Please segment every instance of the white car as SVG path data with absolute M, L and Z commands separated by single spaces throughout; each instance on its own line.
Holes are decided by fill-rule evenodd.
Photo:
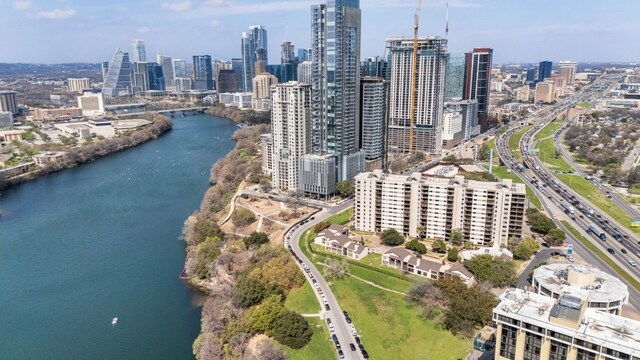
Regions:
M 628 262 L 632 267 L 636 267 L 636 265 L 635 261 L 631 260 L 628 261 Z
M 566 259 L 570 262 L 574 262 L 574 260 L 573 256 L 569 255 L 565 257 L 567 258 Z

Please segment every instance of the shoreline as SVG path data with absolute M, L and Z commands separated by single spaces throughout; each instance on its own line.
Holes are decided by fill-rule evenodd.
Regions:
M 55 173 L 82 165 L 138 146 L 160 137 L 168 132 L 172 129 L 173 124 L 171 119 L 165 116 L 161 116 L 153 119 L 153 123 L 144 128 L 136 130 L 128 136 L 110 138 L 76 148 L 73 152 L 68 152 L 65 156 L 65 160 L 58 163 L 53 163 L 43 167 L 39 167 L 27 173 L 9 178 L 0 178 L 0 190 L 5 190 L 13 186 L 37 179 Z

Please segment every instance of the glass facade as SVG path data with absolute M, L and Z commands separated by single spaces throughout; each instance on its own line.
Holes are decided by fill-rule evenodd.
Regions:
M 129 54 L 118 48 L 109 66 L 103 87 L 102 92 L 106 99 L 120 96 L 130 96 L 132 93 L 132 65 L 129 59 Z
M 462 99 L 463 95 L 465 66 L 465 54 L 461 53 L 449 53 L 447 55 L 445 79 L 445 99 Z
M 213 90 L 213 74 L 211 56 L 207 55 L 197 55 L 193 56 L 194 78 L 193 88 L 197 90 Z
M 515 359 L 516 351 L 517 334 L 518 330 L 517 328 L 502 324 L 502 326 L 500 346 L 499 353 L 502 357 L 513 360 Z

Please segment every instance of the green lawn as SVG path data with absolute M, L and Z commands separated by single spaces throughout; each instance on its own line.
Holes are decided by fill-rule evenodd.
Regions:
M 635 288 L 640 291 L 640 282 L 631 275 L 610 258 L 602 251 L 573 227 L 566 221 L 562 221 L 562 224 L 584 245 L 592 252 L 602 259 L 604 261 L 615 271 Z
M 534 136 L 534 140 L 538 140 L 552 136 L 559 129 L 567 123 L 563 121 L 557 121 L 557 120 L 551 122 L 542 129 Z
M 512 135 L 509 139 L 509 148 L 512 153 L 516 159 L 521 160 L 522 160 L 522 156 L 519 149 L 519 144 L 521 139 L 527 131 L 529 131 L 533 126 L 534 125 L 529 125 L 514 133 Z
M 553 138 L 549 138 L 538 142 L 537 147 L 539 151 L 538 155 L 541 160 L 545 163 L 552 166 L 552 169 L 556 170 L 565 171 L 575 171 L 569 164 L 564 161 L 560 155 L 556 155 L 556 149 Z
M 301 349 L 295 350 L 283 345 L 283 347 L 290 360 L 333 360 L 337 359 L 337 353 L 332 342 L 324 321 L 319 318 L 312 318 L 306 318 L 313 330 L 313 336 L 309 344 Z
M 343 225 L 349 222 L 350 220 L 353 216 L 354 212 L 354 208 L 352 207 L 347 209 L 342 212 L 335 215 L 327 219 L 328 222 L 334 224 L 339 224 Z
M 523 183 L 523 182 L 516 173 L 512 172 L 508 172 L 508 167 L 504 166 L 494 166 L 492 170 L 494 175 L 500 178 L 505 179 L 511 179 L 515 183 Z M 529 186 L 526 186 L 526 190 L 527 198 L 532 205 L 539 209 L 542 209 L 542 204 L 533 191 Z
M 586 109 L 591 107 L 592 105 L 591 103 L 587 101 L 584 101 L 579 103 L 578 102 L 578 106 L 583 109 Z
M 593 204 L 612 217 L 622 225 L 631 231 L 637 234 L 640 234 L 640 229 L 632 229 L 630 225 L 632 221 L 636 221 L 628 213 L 621 209 L 610 200 L 606 195 L 595 187 L 592 183 L 581 177 L 569 174 L 556 174 L 559 179 Z
M 302 287 L 290 291 L 286 298 L 285 305 L 286 308 L 303 314 L 308 314 L 317 313 L 322 310 L 312 287 L 308 281 L 306 281 Z
M 445 330 L 441 329 L 432 321 L 423 320 L 420 316 L 420 310 L 412 306 L 407 306 L 404 296 L 391 293 L 371 286 L 351 277 L 342 280 L 334 281 L 331 287 L 342 308 L 348 311 L 358 332 L 361 332 L 361 339 L 372 359 L 453 359 L 464 358 L 472 348 L 471 340 L 457 338 Z
M 404 280 L 361 267 L 355 265 L 349 264 L 350 273 L 358 277 L 366 280 L 388 289 L 394 290 L 400 292 L 406 292 L 410 285 L 410 281 Z M 402 272 L 393 268 L 381 265 L 381 254 L 369 254 L 360 261 L 364 264 L 378 267 L 386 271 L 395 272 L 402 275 Z

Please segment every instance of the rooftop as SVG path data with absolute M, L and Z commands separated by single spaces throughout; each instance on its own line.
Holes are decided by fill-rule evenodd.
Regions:
M 627 300 L 629 295 L 628 287 L 616 277 L 598 269 L 580 264 L 573 264 L 559 263 L 541 266 L 534 271 L 533 279 L 546 288 L 557 294 L 564 294 L 571 295 L 590 302 L 610 302 L 623 299 Z
M 571 296 L 564 305 L 562 297 L 559 302 L 552 298 L 518 289 L 508 289 L 500 297 L 500 304 L 494 309 L 495 313 L 568 335 L 596 344 L 601 345 L 627 353 L 637 357 L 640 356 L 640 322 L 620 316 L 589 308 L 585 309 L 582 317 L 572 303 Z M 572 328 L 556 323 L 551 322 L 553 317 L 558 317 L 569 321 L 576 320 L 576 328 Z

